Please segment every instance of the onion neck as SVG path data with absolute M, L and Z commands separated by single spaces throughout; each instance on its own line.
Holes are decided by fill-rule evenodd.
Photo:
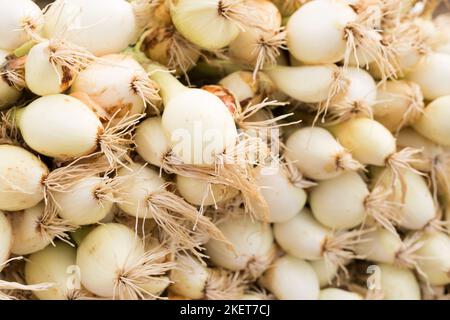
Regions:
M 149 73 L 151 78 L 159 84 L 161 90 L 161 94 L 163 99 L 163 103 L 167 104 L 171 97 L 173 97 L 184 91 L 188 89 L 174 76 L 165 68 L 155 64 L 151 64 L 145 67 Z

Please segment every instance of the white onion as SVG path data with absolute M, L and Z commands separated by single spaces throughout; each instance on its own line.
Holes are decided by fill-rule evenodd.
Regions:
M 153 165 L 160 167 L 162 166 L 162 161 L 166 155 L 170 152 L 170 142 L 163 130 L 160 117 L 152 117 L 145 120 L 138 125 L 135 135 L 136 152 L 147 162 Z
M 42 154 L 64 161 L 70 160 L 77 157 L 88 155 L 100 149 L 111 165 L 123 158 L 131 144 L 131 131 L 141 116 L 137 115 L 122 118 L 115 124 L 109 123 L 104 127 L 95 113 L 89 107 L 79 100 L 68 95 L 56 94 L 39 98 L 18 112 L 18 126 L 25 141 L 32 149 Z
M 288 34 L 287 39 L 290 53 L 299 60 L 312 64 L 337 62 L 343 59 L 346 51 L 347 45 L 344 36 L 344 30 L 349 23 L 356 21 L 357 15 L 348 5 L 341 1 L 320 1 L 314 0 L 300 7 L 290 18 L 287 26 Z
M 277 62 L 277 58 L 281 53 L 281 49 L 285 47 L 286 37 L 286 33 L 281 28 L 281 15 L 277 8 L 272 2 L 265 0 L 247 0 L 247 5 L 251 6 L 253 15 L 259 15 L 264 18 L 261 22 L 265 29 L 256 26 L 252 27 L 247 27 L 239 33 L 236 39 L 231 42 L 228 48 L 230 56 L 235 60 L 246 65 L 254 66 L 256 72 L 268 66 L 274 66 Z
M 238 36 L 241 27 L 258 22 L 258 17 L 254 17 L 250 7 L 244 1 L 214 0 L 191 1 L 189 0 L 178 0 L 172 3 L 171 8 L 171 15 L 173 23 L 177 29 L 186 39 L 204 49 L 209 50 L 215 50 L 220 49 L 228 45 Z
M 305 261 L 287 255 L 277 259 L 269 269 L 264 274 L 260 279 L 260 283 L 274 294 L 279 300 L 317 300 L 319 297 L 319 282 L 313 268 Z
M 208 268 L 197 260 L 190 256 L 184 255 L 177 255 L 176 262 L 178 267 L 171 270 L 170 277 L 172 283 L 169 289 L 172 294 L 174 293 L 179 296 L 178 299 L 196 299 L 219 300 L 232 300 L 241 299 L 244 293 L 244 283 L 242 277 L 237 273 L 226 271 L 223 269 L 218 269 Z
M 372 117 L 372 111 L 371 107 L 376 103 L 377 95 L 377 87 L 375 82 L 371 75 L 366 71 L 354 67 L 350 67 L 344 70 L 344 77 L 348 83 L 345 88 L 341 93 L 334 96 L 327 111 L 331 121 L 342 122 L 356 115 L 360 115 L 368 117 Z
M 378 102 L 372 106 L 374 118 L 392 132 L 397 133 L 402 127 L 410 125 L 419 118 L 424 108 L 423 97 L 420 87 L 413 82 L 402 80 L 396 81 L 388 81 L 379 87 L 377 95 Z
M 14 239 L 11 252 L 18 255 L 23 255 L 33 253 L 43 249 L 50 244 L 51 244 L 56 237 L 62 239 L 67 239 L 67 235 L 66 232 L 73 230 L 73 228 L 57 217 L 54 212 L 51 212 L 47 210 L 42 202 L 37 205 L 19 212 L 11 213 L 10 218 L 11 224 L 14 231 Z
M 419 241 L 424 244 L 417 250 L 418 262 L 420 270 L 427 276 L 425 280 L 434 286 L 445 285 L 450 284 L 450 239 L 448 235 L 438 232 L 430 232 L 423 235 Z
M 21 111 L 18 122 L 21 133 L 26 143 L 33 149 L 41 154 L 60 159 L 69 159 L 89 154 L 97 149 L 98 137 L 102 132 L 103 128 L 101 123 L 93 111 L 80 101 L 70 96 L 60 94 L 41 97 L 34 101 Z
M 320 260 L 309 261 L 316 274 L 318 278 L 319 282 L 321 288 L 328 286 L 333 280 L 337 275 L 339 267 L 339 266 L 334 264 L 330 264 L 329 262 L 324 259 L 320 259 Z
M 392 135 L 385 127 L 378 122 L 367 118 L 355 118 L 349 120 L 334 127 L 330 128 L 336 138 L 355 158 L 357 160 L 364 164 L 368 164 L 380 166 L 384 166 L 388 158 L 396 152 L 395 138 Z
M 335 233 L 332 229 L 327 228 L 316 221 L 308 208 L 304 208 L 299 214 L 287 222 L 274 224 L 274 236 L 276 241 L 284 251 L 291 255 L 300 259 L 313 260 L 318 260 L 324 258 L 331 265 L 336 264 L 341 266 L 345 263 L 346 257 L 352 256 L 351 248 L 355 242 L 355 238 L 359 236 L 358 231 L 343 231 L 339 233 Z
M 363 167 L 357 161 L 353 160 L 352 155 L 341 146 L 327 130 L 317 127 L 305 127 L 296 131 L 290 135 L 286 143 L 286 155 L 298 168 L 305 176 L 317 180 L 329 179 L 337 176 L 348 170 L 357 170 Z
M 62 242 L 58 242 L 55 246 L 49 245 L 44 249 L 29 256 L 25 265 L 25 279 L 27 284 L 30 285 L 46 282 L 55 284 L 50 289 L 41 291 L 34 292 L 34 295 L 41 300 L 64 300 L 78 298 L 78 291 L 82 287 L 76 287 L 80 285 L 80 280 L 76 265 L 76 249 Z
M 32 0 L 18 0 L 10 1 L 4 0 L 0 2 L 0 11 L 2 14 L 0 21 L 0 49 L 9 50 L 13 50 L 19 47 L 34 36 L 40 32 L 44 23 L 42 13 L 39 7 Z
M 52 195 L 58 207 L 58 215 L 73 225 L 84 225 L 96 223 L 100 221 L 111 211 L 115 201 L 113 194 L 114 190 L 113 182 L 108 179 L 93 176 L 82 179 L 76 183 L 68 190 L 64 192 L 53 192 Z
M 391 174 L 385 170 L 377 174 L 382 184 L 385 188 L 392 187 L 392 193 L 390 197 L 390 200 L 401 204 L 398 223 L 402 227 L 411 230 L 419 230 L 423 228 L 435 218 L 436 213 L 436 209 L 434 204 L 433 197 L 424 178 L 418 174 L 409 170 L 401 170 L 401 179 L 404 181 L 394 181 Z M 407 189 L 403 188 L 402 184 L 406 185 Z M 377 177 L 374 181 L 378 181 Z
M 136 163 L 135 163 L 126 168 L 121 168 L 118 172 L 118 177 L 122 180 L 121 185 L 115 194 L 118 198 L 126 200 L 118 202 L 118 206 L 128 215 L 140 218 L 153 218 L 159 227 L 170 236 L 180 246 L 191 249 L 198 245 L 195 235 L 206 236 L 211 236 L 217 239 L 224 240 L 222 234 L 210 220 L 199 213 L 196 208 L 187 203 L 184 199 L 167 190 L 168 183 L 159 175 L 159 172 Z
M 376 230 L 370 231 L 363 235 L 362 236 L 362 241 L 355 246 L 355 251 L 360 255 L 365 256 L 365 260 L 373 261 L 379 263 L 393 264 L 397 262 L 398 256 L 402 249 L 403 245 L 401 238 L 397 235 L 385 229 L 377 228 Z
M 129 56 L 122 54 L 110 54 L 102 57 L 98 60 L 79 73 L 71 88 L 71 93 L 82 92 L 88 95 L 105 112 L 99 116 L 109 119 L 113 116 L 119 118 L 124 116 L 142 113 L 147 105 L 152 106 L 157 112 L 156 103 L 160 99 L 157 93 L 157 86 L 149 77 L 144 69 L 136 60 Z
M 190 89 L 183 86 L 180 82 L 167 72 L 156 66 L 150 66 L 148 69 L 153 72 L 151 76 L 161 87 L 163 100 L 165 107 L 162 119 L 162 125 L 170 140 L 173 151 L 185 164 L 213 164 L 215 161 L 215 156 L 223 153 L 226 148 L 235 145 L 237 138 L 237 132 L 233 117 L 226 106 L 217 96 L 204 90 L 198 89 Z
M 179 256 L 176 262 L 181 267 L 173 269 L 170 273 L 170 280 L 173 282 L 170 287 L 171 292 L 193 299 L 200 299 L 204 298 L 205 292 L 205 287 L 207 283 L 209 275 L 208 269 L 203 265 L 192 257 L 188 256 Z
M 336 288 L 327 288 L 321 290 L 319 296 L 319 300 L 363 300 L 363 298 L 359 294 L 344 290 Z
M 277 66 L 265 71 L 278 88 L 282 92 L 295 99 L 303 102 L 312 103 L 322 102 L 330 98 L 330 92 L 332 92 L 334 88 L 338 86 L 341 81 L 341 75 L 342 71 L 334 64 L 326 64 L 322 65 L 292 67 L 282 66 Z
M 8 259 L 10 255 L 10 252 L 13 241 L 13 232 L 12 227 L 9 221 L 6 217 L 4 213 L 0 211 L 0 272 L 1 272 L 3 268 L 5 263 Z
M 7 67 L 7 60 L 8 52 L 0 49 L 0 66 L 2 66 L 0 69 L 0 110 L 4 108 L 8 107 L 19 99 L 21 92 L 14 85 L 9 77 Z
M 153 26 L 140 37 L 142 37 L 138 45 L 140 50 L 144 52 L 148 58 L 165 66 L 171 70 L 176 70 L 178 74 L 187 74 L 187 72 L 195 66 L 202 54 L 198 47 L 184 38 L 171 24 L 167 25 L 157 25 Z
M 250 217 L 246 216 L 243 211 L 238 214 L 229 217 L 223 222 L 217 225 L 219 229 L 232 246 L 222 241 L 211 239 L 205 246 L 207 254 L 215 265 L 234 271 L 241 271 L 246 272 L 255 279 L 264 272 L 271 262 L 274 256 L 274 244 L 272 231 L 269 225 L 257 221 L 253 221 Z
M 427 105 L 422 116 L 420 117 L 414 125 L 414 129 L 424 136 L 436 143 L 446 146 L 450 146 L 450 126 L 446 120 L 449 116 L 450 104 L 450 95 L 437 98 Z
M 0 210 L 15 211 L 30 208 L 34 206 L 42 200 L 44 196 L 44 188 L 43 181 L 49 173 L 48 169 L 42 161 L 34 155 L 21 147 L 9 145 L 0 145 Z
M 78 72 L 92 61 L 93 55 L 83 48 L 75 47 L 64 42 L 52 41 L 43 41 L 33 46 L 27 56 L 25 66 L 25 79 L 27 87 L 34 93 L 41 96 L 61 93 L 67 90 L 72 84 Z
M 373 220 L 385 228 L 394 231 L 393 224 L 397 223 L 399 218 L 399 206 L 395 203 L 389 200 L 390 190 L 380 186 L 376 186 L 371 192 L 362 178 L 357 173 L 349 172 L 341 175 L 335 178 L 319 182 L 317 186 L 312 189 L 310 196 L 310 203 L 311 209 L 315 218 L 324 225 L 332 229 L 351 228 L 358 226 L 369 218 Z
M 379 277 L 381 293 L 384 300 L 421 300 L 421 293 L 419 284 L 413 272 L 410 270 L 386 264 L 380 264 L 378 274 Z
M 217 184 L 213 184 L 203 180 L 177 175 L 176 180 L 177 189 L 185 200 L 194 205 L 201 206 L 208 206 L 223 203 L 233 198 L 238 195 L 239 191 L 224 185 Z
M 422 160 L 413 164 L 414 168 L 415 168 L 423 172 L 428 172 L 432 169 L 433 165 L 433 161 L 443 152 L 442 148 L 420 134 L 412 128 L 403 128 L 399 133 L 397 137 L 397 145 L 399 149 L 410 147 L 422 150 L 417 155 L 418 159 Z
M 167 255 L 168 251 L 160 248 L 146 252 L 141 240 L 133 231 L 124 225 L 109 223 L 96 228 L 85 237 L 77 251 L 76 264 L 80 267 L 81 275 L 81 282 L 86 289 L 101 297 L 110 298 L 131 299 L 144 298 L 150 294 L 143 286 L 154 280 L 155 276 L 160 276 L 173 267 L 173 263 L 158 261 Z
M 275 93 L 276 89 L 274 84 L 267 74 L 260 72 L 254 78 L 251 72 L 245 71 L 236 71 L 221 79 L 218 84 L 224 87 L 232 92 L 241 105 L 245 106 L 247 103 L 251 102 L 255 104 L 262 102 L 267 97 Z M 276 99 L 282 102 L 283 99 Z
M 131 4 L 124 0 L 58 0 L 50 6 L 45 15 L 45 22 L 44 31 L 47 37 L 52 38 L 62 38 L 87 49 L 98 56 L 119 52 L 126 48 L 134 39 L 136 27 L 136 21 Z
M 406 75 L 408 79 L 417 83 L 421 87 L 424 97 L 428 100 L 432 100 L 445 95 L 450 95 L 450 55 L 439 53 L 430 53 L 425 56 L 411 72 Z
M 270 172 L 264 173 L 261 169 L 256 178 L 257 185 L 259 186 L 261 195 L 262 195 L 269 208 L 269 213 L 268 222 L 284 222 L 289 220 L 299 212 L 304 206 L 306 202 L 307 196 L 306 192 L 301 188 L 293 184 L 290 180 L 286 172 L 280 168 L 274 172 Z M 258 208 L 258 202 L 254 203 L 255 208 Z M 256 211 L 260 211 L 263 209 L 256 209 Z

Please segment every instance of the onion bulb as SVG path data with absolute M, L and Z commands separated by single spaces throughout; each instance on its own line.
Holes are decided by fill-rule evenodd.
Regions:
M 358 15 L 349 4 L 343 1 L 329 1 L 313 0 L 301 6 L 290 18 L 287 24 L 287 39 L 289 51 L 295 58 L 309 64 L 335 63 L 343 59 L 346 66 L 353 55 L 355 59 L 360 58 L 362 66 L 374 60 L 389 69 L 389 61 L 384 54 L 384 47 L 381 36 L 377 30 L 371 26 L 370 21 L 364 21 L 362 13 Z
M 336 233 L 320 224 L 313 218 L 309 209 L 304 208 L 299 214 L 287 222 L 274 224 L 274 235 L 275 239 L 282 249 L 290 255 L 300 259 L 313 260 L 325 259 L 329 264 L 343 267 L 346 262 L 354 256 L 353 251 L 353 245 L 357 242 L 357 238 L 361 235 L 359 231 L 344 231 Z
M 407 236 L 403 241 L 399 235 L 382 228 L 377 228 L 377 229 L 369 231 L 362 235 L 361 240 L 355 247 L 355 250 L 358 255 L 365 256 L 365 259 L 371 261 L 378 263 L 382 263 L 399 266 L 410 268 L 415 268 L 419 269 L 416 260 L 418 250 L 421 246 L 416 235 Z
M 352 67 L 344 69 L 344 76 L 346 83 L 345 89 L 333 96 L 329 106 L 319 106 L 319 115 L 322 111 L 324 117 L 328 117 L 327 122 L 342 122 L 356 116 L 372 117 L 372 106 L 376 103 L 377 95 L 377 87 L 375 82 L 371 75 L 366 71 Z
M 410 148 L 406 148 L 396 153 L 396 141 L 393 135 L 383 125 L 376 121 L 368 118 L 354 118 L 329 128 L 336 138 L 357 160 L 363 164 L 368 164 L 378 166 L 386 166 L 398 177 L 400 177 L 400 172 L 402 168 L 410 170 L 414 169 L 410 166 L 417 161 L 416 156 L 420 151 L 419 149 Z
M 10 62 L 8 52 L 0 49 L 0 110 L 4 108 L 8 107 L 19 99 L 21 93 L 20 89 L 22 89 L 24 85 L 23 80 L 23 75 L 12 68 Z
M 91 63 L 95 57 L 89 52 L 86 49 L 69 44 L 67 42 L 51 40 L 40 42 L 32 47 L 27 56 L 25 66 L 25 79 L 27 87 L 34 93 L 41 96 L 61 93 L 67 90 L 72 84 L 77 74 Z M 41 76 L 45 74 L 45 78 Z
M 162 167 L 163 158 L 171 151 L 170 143 L 166 136 L 161 123 L 161 117 L 150 117 L 140 123 L 137 127 L 135 135 L 136 152 L 147 162 L 158 167 Z
M 265 70 L 278 89 L 290 97 L 303 102 L 310 103 L 315 103 L 324 102 L 331 98 L 337 93 L 343 91 L 347 85 L 347 80 L 344 79 L 342 70 L 334 64 L 322 64 L 324 65 L 304 66 L 295 67 L 279 66 Z
M 285 255 L 284 257 L 278 258 L 264 274 L 259 281 L 262 285 L 273 293 L 279 300 L 317 300 L 319 297 L 319 293 L 320 289 L 318 280 L 314 270 L 308 262 L 301 260 L 289 255 Z
M 430 53 L 424 57 L 411 72 L 407 74 L 407 79 L 417 83 L 421 88 L 425 99 L 432 100 L 443 96 L 450 95 L 450 55 L 439 53 Z
M 202 264 L 197 260 L 190 256 L 186 255 L 178 255 L 176 261 L 178 268 L 174 268 L 170 273 L 170 279 L 172 283 L 169 289 L 171 292 L 189 299 L 226 300 L 230 300 L 240 299 L 244 293 L 244 283 L 242 277 L 237 273 L 226 271 L 222 269 L 217 269 L 209 268 Z
M 445 146 L 450 146 L 450 126 L 446 120 L 448 116 L 450 108 L 450 95 L 437 98 L 427 105 L 424 111 L 422 116 L 414 123 L 414 129 L 424 136 L 436 143 Z
M 362 296 L 356 293 L 336 288 L 325 288 L 327 289 L 322 289 L 319 294 L 319 300 L 363 300 Z
M 394 202 L 388 200 L 391 193 L 389 189 L 384 189 L 380 186 L 375 187 L 371 193 L 366 184 L 359 174 L 352 172 L 347 172 L 335 178 L 319 182 L 317 186 L 312 189 L 309 200 L 312 212 L 314 216 L 319 222 L 328 227 L 334 229 L 353 228 L 365 222 L 368 217 L 373 219 L 382 226 L 394 232 L 393 224 L 398 223 L 399 206 Z
M 401 178 L 393 178 L 392 173 L 385 169 L 375 174 L 374 184 L 379 184 L 386 188 L 391 188 L 391 194 L 388 200 L 400 204 L 398 225 L 403 228 L 411 230 L 419 230 L 423 228 L 435 218 L 436 212 L 436 208 L 433 200 L 433 196 L 428 187 L 426 180 L 420 174 L 407 170 L 400 170 Z
M 62 192 L 52 192 L 52 196 L 58 208 L 58 215 L 70 223 L 76 225 L 86 225 L 96 223 L 100 221 L 113 209 L 114 203 L 118 201 L 113 194 L 117 184 L 115 180 L 105 177 L 92 176 L 81 179 L 72 185 L 69 189 Z
M 3 212 L 0 211 L 0 272 L 1 272 L 4 266 L 10 255 L 10 252 L 13 241 L 13 234 L 12 227 L 9 221 Z
M 197 206 L 208 206 L 223 203 L 233 198 L 239 194 L 239 191 L 231 187 L 219 184 L 212 184 L 207 181 L 199 179 L 177 175 L 176 178 L 176 183 L 177 189 L 185 200 L 190 203 Z
M 440 171 L 438 167 L 441 165 L 445 165 L 445 161 L 441 163 L 446 157 L 440 158 L 446 153 L 442 148 L 420 134 L 412 128 L 404 128 L 398 133 L 397 140 L 397 145 L 398 149 L 410 147 L 422 150 L 416 156 L 420 161 L 413 163 L 413 167 L 423 172 L 431 172 L 433 168 L 437 170 L 436 173 Z
M 277 58 L 281 53 L 281 49 L 285 49 L 286 39 L 286 33 L 281 27 L 281 16 L 276 6 L 268 0 L 247 0 L 247 4 L 252 7 L 252 14 L 259 15 L 265 19 L 260 22 L 264 25 L 264 29 L 257 27 L 247 27 L 239 33 L 236 39 L 231 42 L 228 48 L 230 57 L 239 62 L 247 65 L 254 66 L 254 74 L 268 66 L 273 66 L 277 64 Z
M 448 235 L 440 232 L 433 231 L 424 234 L 420 239 L 422 246 L 418 249 L 416 253 L 419 258 L 418 259 L 419 268 L 426 275 L 425 281 L 434 286 L 445 285 L 450 284 L 450 239 Z
M 268 76 L 264 72 L 259 72 L 254 79 L 252 73 L 247 71 L 236 71 L 219 80 L 219 84 L 232 92 L 241 105 L 245 106 L 249 103 L 255 104 L 260 103 L 267 97 L 273 94 L 276 90 L 275 86 Z
M 104 56 L 79 73 L 71 88 L 72 93 L 82 92 L 86 94 L 101 108 L 102 112 L 98 115 L 102 118 L 108 120 L 115 116 L 115 118 L 121 118 L 127 115 L 132 115 L 143 113 L 147 105 L 152 107 L 154 112 L 159 113 L 157 105 L 159 99 L 157 85 L 151 80 L 144 69 L 136 60 L 129 56 L 122 54 L 112 54 Z
M 391 133 L 386 128 L 376 121 L 366 118 L 354 118 L 331 128 L 337 140 L 346 148 L 347 148 L 356 159 L 364 164 L 369 164 L 381 166 L 385 165 L 387 158 L 396 152 L 395 140 Z
M 125 117 L 116 124 L 104 127 L 95 113 L 81 101 L 70 96 L 58 94 L 41 97 L 19 111 L 18 118 L 18 126 L 25 141 L 32 149 L 42 154 L 64 161 L 91 154 L 99 148 L 111 164 L 117 161 L 126 154 L 131 143 L 131 131 L 140 117 L 136 116 Z
M 286 143 L 286 157 L 307 177 L 316 180 L 323 180 L 336 177 L 346 171 L 358 170 L 363 168 L 361 164 L 352 158 L 352 155 L 346 150 L 336 140 L 327 130 L 319 127 L 305 127 L 293 132 L 289 137 Z
M 196 208 L 187 203 L 184 199 L 167 190 L 168 184 L 159 174 L 159 172 L 135 162 L 127 168 L 121 168 L 118 172 L 118 177 L 122 180 L 121 185 L 115 194 L 119 198 L 125 199 L 125 201 L 121 201 L 117 204 L 123 211 L 129 215 L 140 218 L 153 218 L 159 227 L 165 232 L 172 237 L 174 241 L 185 248 L 193 249 L 198 244 L 195 239 L 195 235 L 211 236 L 217 239 L 224 240 L 221 233 L 210 220 L 199 213 Z
M 151 76 L 161 87 L 162 96 L 165 107 L 162 119 L 162 125 L 166 133 L 170 139 L 172 150 L 185 164 L 214 164 L 216 160 L 214 156 L 222 154 L 227 147 L 234 146 L 237 140 L 237 129 L 232 115 L 225 104 L 215 95 L 204 90 L 188 88 L 184 86 L 174 77 L 157 66 L 149 66 L 148 69 L 152 72 Z
M 407 269 L 386 264 L 380 264 L 374 275 L 377 280 L 377 285 L 384 300 L 421 300 L 421 293 L 419 284 L 413 272 Z
M 253 221 L 250 217 L 244 215 L 244 211 L 238 214 L 231 216 L 217 226 L 232 246 L 222 241 L 212 239 L 205 245 L 206 253 L 210 258 L 211 262 L 218 266 L 234 271 L 242 271 L 249 274 L 253 279 L 258 278 L 267 268 L 274 258 L 275 250 L 272 231 L 269 225 L 257 221 Z
M 416 83 L 404 80 L 399 80 L 397 81 L 388 81 L 378 88 L 377 96 L 378 102 L 372 106 L 374 118 L 383 125 L 390 131 L 397 134 L 403 127 L 413 124 L 420 116 L 424 109 L 423 96 L 420 87 Z
M 47 290 L 37 291 L 33 293 L 39 300 L 72 300 L 83 296 L 80 284 L 80 275 L 79 270 L 76 265 L 76 249 L 73 247 L 61 242 L 57 242 L 55 246 L 49 245 L 44 249 L 34 253 L 28 257 L 25 266 L 25 280 L 28 285 L 32 285 L 45 282 L 55 284 Z
M 15 211 L 30 208 L 39 203 L 44 197 L 44 186 L 42 182 L 48 175 L 49 171 L 45 164 L 37 157 L 28 151 L 20 147 L 6 144 L 0 146 L 0 210 Z
M 255 15 L 251 7 L 245 1 L 215 0 L 192 1 L 190 0 L 177 0 L 172 2 L 170 6 L 172 21 L 176 28 L 186 39 L 200 47 L 207 50 L 217 50 L 227 46 L 237 37 L 241 29 L 246 26 L 261 26 L 260 18 L 264 18 L 259 15 Z
M 178 74 L 185 74 L 195 66 L 202 54 L 199 48 L 184 38 L 172 25 L 164 26 L 157 25 L 151 27 L 140 37 L 142 37 L 138 45 L 141 51 L 143 51 L 148 58 L 161 64 L 172 70 L 176 70 Z
M 0 49 L 11 51 L 19 47 L 30 39 L 37 37 L 43 27 L 44 21 L 41 11 L 37 4 L 30 0 L 16 0 L 14 1 L 1 1 L 0 6 L 0 12 L 2 12 L 2 17 L 0 20 Z
M 284 222 L 289 220 L 299 212 L 304 206 L 306 202 L 307 194 L 301 187 L 296 185 L 296 182 L 291 180 L 286 171 L 280 168 L 274 172 L 269 172 L 265 173 L 263 170 L 259 170 L 256 178 L 256 182 L 260 189 L 262 195 L 269 208 L 269 213 L 268 222 Z M 258 208 L 258 203 L 254 203 L 255 208 Z
M 145 252 L 143 242 L 133 231 L 126 226 L 114 223 L 110 223 L 97 227 L 86 236 L 77 250 L 76 263 L 80 268 L 82 285 L 91 292 L 101 297 L 125 299 L 142 299 L 152 296 L 145 288 L 146 284 L 173 268 L 173 263 L 163 261 L 169 251 L 160 247 Z
M 85 48 L 94 54 L 98 56 L 119 52 L 126 48 L 134 39 L 137 25 L 133 9 L 130 3 L 124 0 L 99 0 L 94 2 L 90 0 L 57 0 L 50 6 L 45 15 L 45 20 L 44 33 L 49 38 L 64 39 Z
M 9 217 L 14 231 L 14 239 L 11 252 L 18 255 L 23 255 L 33 253 L 43 249 L 50 244 L 53 244 L 54 239 L 57 238 L 66 241 L 68 237 L 67 232 L 73 231 L 74 227 L 57 217 L 56 212 L 47 206 L 47 208 L 42 202 L 31 208 L 26 209 L 20 212 L 11 213 Z
M 337 275 L 339 270 L 339 266 L 328 263 L 325 259 L 322 259 L 318 260 L 310 261 L 310 263 L 314 270 L 318 278 L 319 282 L 321 288 L 325 287 L 331 284 L 333 280 Z

